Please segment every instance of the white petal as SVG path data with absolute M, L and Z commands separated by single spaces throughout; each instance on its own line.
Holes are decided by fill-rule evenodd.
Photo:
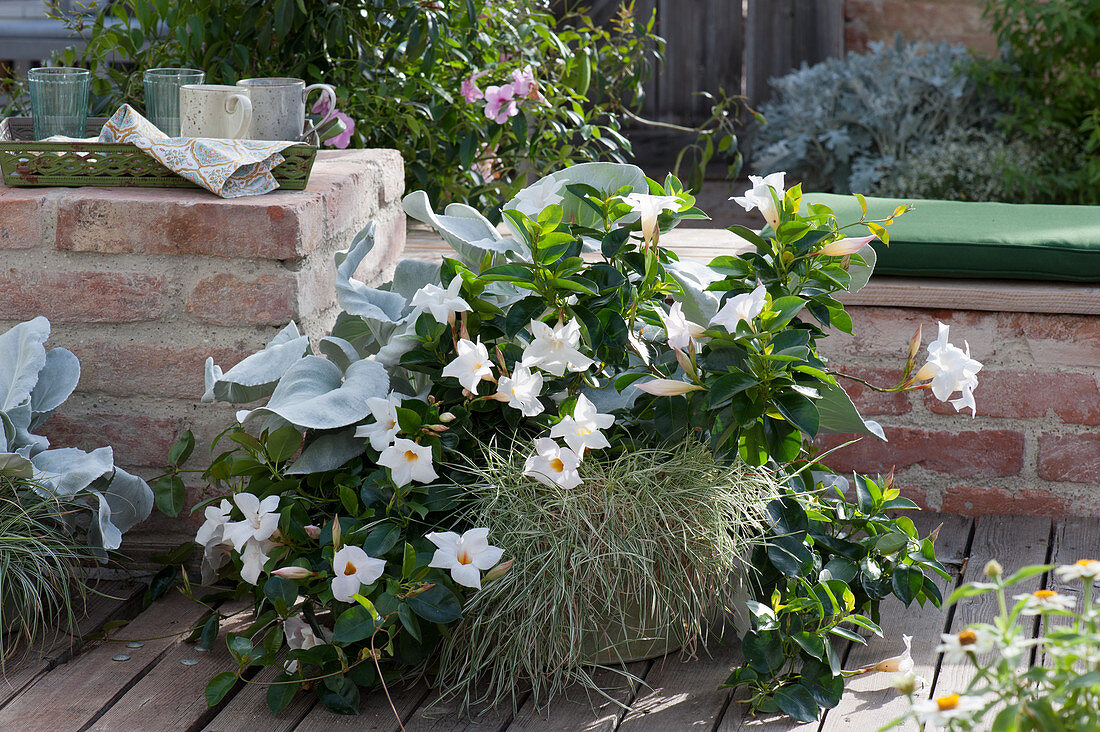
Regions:
M 467 565 L 457 565 L 451 569 L 451 575 L 453 580 L 460 585 L 476 589 L 481 589 L 480 572 L 472 563 Z

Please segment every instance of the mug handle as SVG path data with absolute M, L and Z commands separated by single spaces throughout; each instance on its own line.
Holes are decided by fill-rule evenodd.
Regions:
M 245 94 L 238 94 L 231 95 L 226 103 L 226 112 L 235 117 L 240 116 L 240 121 L 236 130 L 232 135 L 232 139 L 240 139 L 246 136 L 252 120 L 253 108 L 249 97 Z M 230 112 L 230 105 L 234 100 L 237 102 L 235 111 Z
M 328 105 L 328 113 L 317 123 L 303 132 L 302 139 L 307 138 L 323 125 L 336 116 L 336 93 L 334 87 L 328 84 L 316 83 L 305 87 L 303 94 L 306 100 L 310 91 L 317 90 L 321 90 L 323 98 L 327 97 Z

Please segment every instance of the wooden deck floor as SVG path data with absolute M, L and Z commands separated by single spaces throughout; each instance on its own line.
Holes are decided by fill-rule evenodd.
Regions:
M 365 696 L 360 717 L 331 714 L 302 693 L 281 715 L 272 716 L 264 703 L 265 686 L 246 683 L 216 708 L 207 708 L 202 692 L 208 679 L 231 666 L 222 640 L 211 653 L 199 653 L 181 637 L 201 616 L 202 608 L 178 595 L 166 597 L 139 614 L 142 587 L 106 582 L 102 589 L 111 597 L 96 597 L 90 604 L 81 631 L 89 634 L 109 621 L 134 618 L 108 642 L 63 640 L 8 669 L 0 689 L 0 730 L 129 732 L 149 730 L 303 732 L 329 732 L 337 730 L 397 730 L 399 726 L 382 693 Z M 460 717 L 450 705 L 438 703 L 425 686 L 393 689 L 393 700 L 406 730 L 608 730 L 638 731 L 693 730 L 748 731 L 875 730 L 904 711 L 905 703 L 879 674 L 853 678 L 842 701 L 818 723 L 802 725 L 781 719 L 756 719 L 745 716 L 727 691 L 717 688 L 740 658 L 736 642 L 729 642 L 686 662 L 675 656 L 629 667 L 645 683 L 634 690 L 620 684 L 612 693 L 628 710 L 577 690 L 538 711 L 525 699 L 514 716 L 511 709 L 493 711 L 473 721 Z M 956 576 L 951 584 L 978 579 L 988 559 L 996 558 L 1008 569 L 1043 562 L 1066 563 L 1100 554 L 1100 519 L 986 516 L 975 519 L 926 513 L 914 517 L 923 532 L 942 522 L 937 554 Z M 884 603 L 882 622 L 886 638 L 844 649 L 844 667 L 857 667 L 901 651 L 901 634 L 912 635 L 916 671 L 931 683 L 923 693 L 941 695 L 960 690 L 969 678 L 967 666 L 941 663 L 934 650 L 942 633 L 994 615 L 991 595 L 966 601 L 947 614 L 931 608 L 904 608 L 896 601 Z M 142 639 L 141 648 L 127 647 L 129 639 Z M 1036 590 L 1045 580 L 1037 576 L 1030 583 Z M 120 653 L 129 660 L 111 660 Z

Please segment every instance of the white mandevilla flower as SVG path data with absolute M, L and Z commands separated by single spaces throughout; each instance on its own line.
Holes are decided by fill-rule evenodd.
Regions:
M 333 558 L 334 578 L 331 582 L 331 588 L 335 599 L 342 602 L 354 602 L 353 595 L 359 592 L 361 585 L 371 585 L 382 576 L 386 561 L 370 557 L 360 546 L 348 545 L 336 551 Z
M 1075 598 L 1050 590 L 1043 589 L 1035 592 L 1015 595 L 1012 599 L 1025 602 L 1024 607 L 1021 611 L 1021 615 L 1037 615 L 1044 611 L 1072 611 L 1076 605 Z
M 922 724 L 930 724 L 937 727 L 944 726 L 952 720 L 967 718 L 985 706 L 983 701 L 978 697 L 952 694 L 934 699 L 920 701 L 913 705 L 913 711 L 918 715 L 918 721 Z
M 912 636 L 907 635 L 903 635 L 902 639 L 906 649 L 901 654 L 882 660 L 875 664 L 861 668 L 860 673 L 877 672 L 885 672 L 901 674 L 907 674 L 913 672 L 915 665 L 911 655 L 911 650 Z
M 500 560 L 504 550 L 487 543 L 489 528 L 474 528 L 465 532 L 460 536 L 454 532 L 431 532 L 425 537 L 438 547 L 428 567 L 450 570 L 452 579 L 459 585 L 476 589 L 481 589 L 481 571 L 488 570 L 495 566 Z
M 577 469 L 581 459 L 571 448 L 563 447 L 550 438 L 538 438 L 534 443 L 536 453 L 527 458 L 523 475 L 534 478 L 548 487 L 557 486 L 568 490 L 583 484 Z
M 514 209 L 532 218 L 536 218 L 544 209 L 551 205 L 562 203 L 564 197 L 558 193 L 563 185 L 552 177 L 548 176 L 520 191 L 506 208 Z
M 668 315 L 659 309 L 658 313 L 665 327 L 668 345 L 675 350 L 686 351 L 693 349 L 695 340 L 700 337 L 705 330 L 704 327 L 688 320 L 682 311 L 681 302 L 676 302 L 671 306 Z
M 422 446 L 411 440 L 403 438 L 397 438 L 392 445 L 383 450 L 378 460 L 378 464 L 390 468 L 393 480 L 396 486 L 401 487 L 414 480 L 423 483 L 430 483 L 438 478 L 432 462 L 432 450 L 430 446 Z
M 574 372 L 581 372 L 593 365 L 594 360 L 586 356 L 578 350 L 580 343 L 580 324 L 575 320 L 565 324 L 560 323 L 554 328 L 538 320 L 532 320 L 530 325 L 534 340 L 524 349 L 521 365 L 529 368 L 537 367 L 555 376 L 563 376 L 566 370 Z
M 577 399 L 571 416 L 564 417 L 551 428 L 550 436 L 553 438 L 562 437 L 571 449 L 578 455 L 583 456 L 585 449 L 602 449 L 611 445 L 600 430 L 610 428 L 615 421 L 612 415 L 600 414 L 590 400 L 582 394 Z
M 278 526 L 279 514 L 275 512 L 280 500 L 278 495 L 269 496 L 261 500 L 253 494 L 241 492 L 233 495 L 233 501 L 245 516 L 243 521 L 226 523 L 223 530 L 225 541 L 232 544 L 237 551 L 241 551 L 247 541 L 254 540 L 262 542 L 270 538 Z
M 387 398 L 371 397 L 366 400 L 367 405 L 375 421 L 373 423 L 357 427 L 354 437 L 363 438 L 368 438 L 373 449 L 380 452 L 392 443 L 400 429 L 396 409 L 401 403 L 401 399 L 397 394 L 392 394 Z
M 496 396 L 497 400 L 507 402 L 508 406 L 521 411 L 523 415 L 529 417 L 538 415 L 544 411 L 544 406 L 539 399 L 543 385 L 543 378 L 541 374 L 534 373 L 528 368 L 518 364 L 510 376 L 501 376 L 498 381 L 498 390 Z
M 224 527 L 228 522 L 232 507 L 229 501 L 223 498 L 218 505 L 211 505 L 206 507 L 204 513 L 206 520 L 196 533 L 195 542 L 205 547 L 222 543 Z
M 461 297 L 460 293 L 462 278 L 456 275 L 445 289 L 431 283 L 425 285 L 414 294 L 411 303 L 414 307 L 429 311 L 434 319 L 441 324 L 453 324 L 456 313 L 461 312 L 471 311 L 471 307 L 465 299 Z
M 678 196 L 667 196 L 638 193 L 631 193 L 621 199 L 639 214 L 643 237 L 647 243 L 654 244 L 659 240 L 658 216 L 665 211 L 679 211 L 683 204 Z
M 269 558 L 268 554 L 275 545 L 275 542 L 259 540 L 252 538 L 247 541 L 241 552 L 242 565 L 241 579 L 250 584 L 256 585 L 265 565 Z
M 667 379 L 654 379 L 641 383 L 633 384 L 640 390 L 649 394 L 659 396 L 678 396 L 694 391 L 703 390 L 705 387 L 679 380 Z
M 938 338 L 928 346 L 928 360 L 914 376 L 913 381 L 920 381 L 931 379 L 931 391 L 938 400 L 946 402 L 955 391 L 961 392 L 961 397 L 950 401 L 958 412 L 969 407 L 972 412 L 972 417 L 976 415 L 976 407 L 973 394 L 974 389 L 978 384 L 977 374 L 984 365 L 970 357 L 969 344 L 964 340 L 965 351 L 949 343 L 948 338 L 949 326 L 939 322 Z
M 288 617 L 283 624 L 284 634 L 288 647 L 293 650 L 307 650 L 316 646 L 326 643 L 327 639 L 318 637 L 309 623 L 298 617 Z M 295 673 L 298 667 L 298 663 L 295 659 L 284 663 L 285 670 L 289 673 Z
M 1055 572 L 1058 577 L 1064 581 L 1079 580 L 1088 580 L 1095 581 L 1100 578 L 1100 561 L 1092 559 L 1082 559 L 1070 565 L 1063 565 L 1056 568 Z
M 869 235 L 864 237 L 844 238 L 827 244 L 820 249 L 813 253 L 816 255 L 840 257 L 850 255 L 858 252 L 877 237 L 873 235 Z
M 937 652 L 945 653 L 945 660 L 950 663 L 955 663 L 964 659 L 969 655 L 985 654 L 993 650 L 995 643 L 993 636 L 988 632 L 980 628 L 968 628 L 956 634 L 941 634 L 942 642 L 937 648 Z
M 460 339 L 456 345 L 457 357 L 445 366 L 441 373 L 442 377 L 455 377 L 465 389 L 476 394 L 478 386 L 481 380 L 492 377 L 492 367 L 490 357 L 486 346 L 481 343 L 479 338 L 476 343 L 465 339 Z
M 750 175 L 749 180 L 753 187 L 742 196 L 728 199 L 740 205 L 747 211 L 758 209 L 773 230 L 778 228 L 780 221 L 780 215 L 770 191 L 774 190 L 781 201 L 785 195 L 784 182 L 785 172 L 777 172 L 763 177 Z
M 738 324 L 742 321 L 750 322 L 762 313 L 766 305 L 766 290 L 763 284 L 759 284 L 752 292 L 739 294 L 727 300 L 711 320 L 710 324 L 723 326 L 730 334 L 735 333 Z

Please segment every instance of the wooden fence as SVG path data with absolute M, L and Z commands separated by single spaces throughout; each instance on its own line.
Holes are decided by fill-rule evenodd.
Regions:
M 666 39 L 665 64 L 649 85 L 644 113 L 651 118 L 680 124 L 701 122 L 708 117 L 708 105 L 697 93 L 722 89 L 731 94 L 744 94 L 754 106 L 769 96 L 768 80 L 798 67 L 804 62 L 811 64 L 844 54 L 844 0 L 635 0 L 635 13 L 642 18 L 657 10 L 657 33 Z M 571 5 L 590 5 L 593 17 L 600 23 L 616 14 L 623 0 L 581 0 Z

